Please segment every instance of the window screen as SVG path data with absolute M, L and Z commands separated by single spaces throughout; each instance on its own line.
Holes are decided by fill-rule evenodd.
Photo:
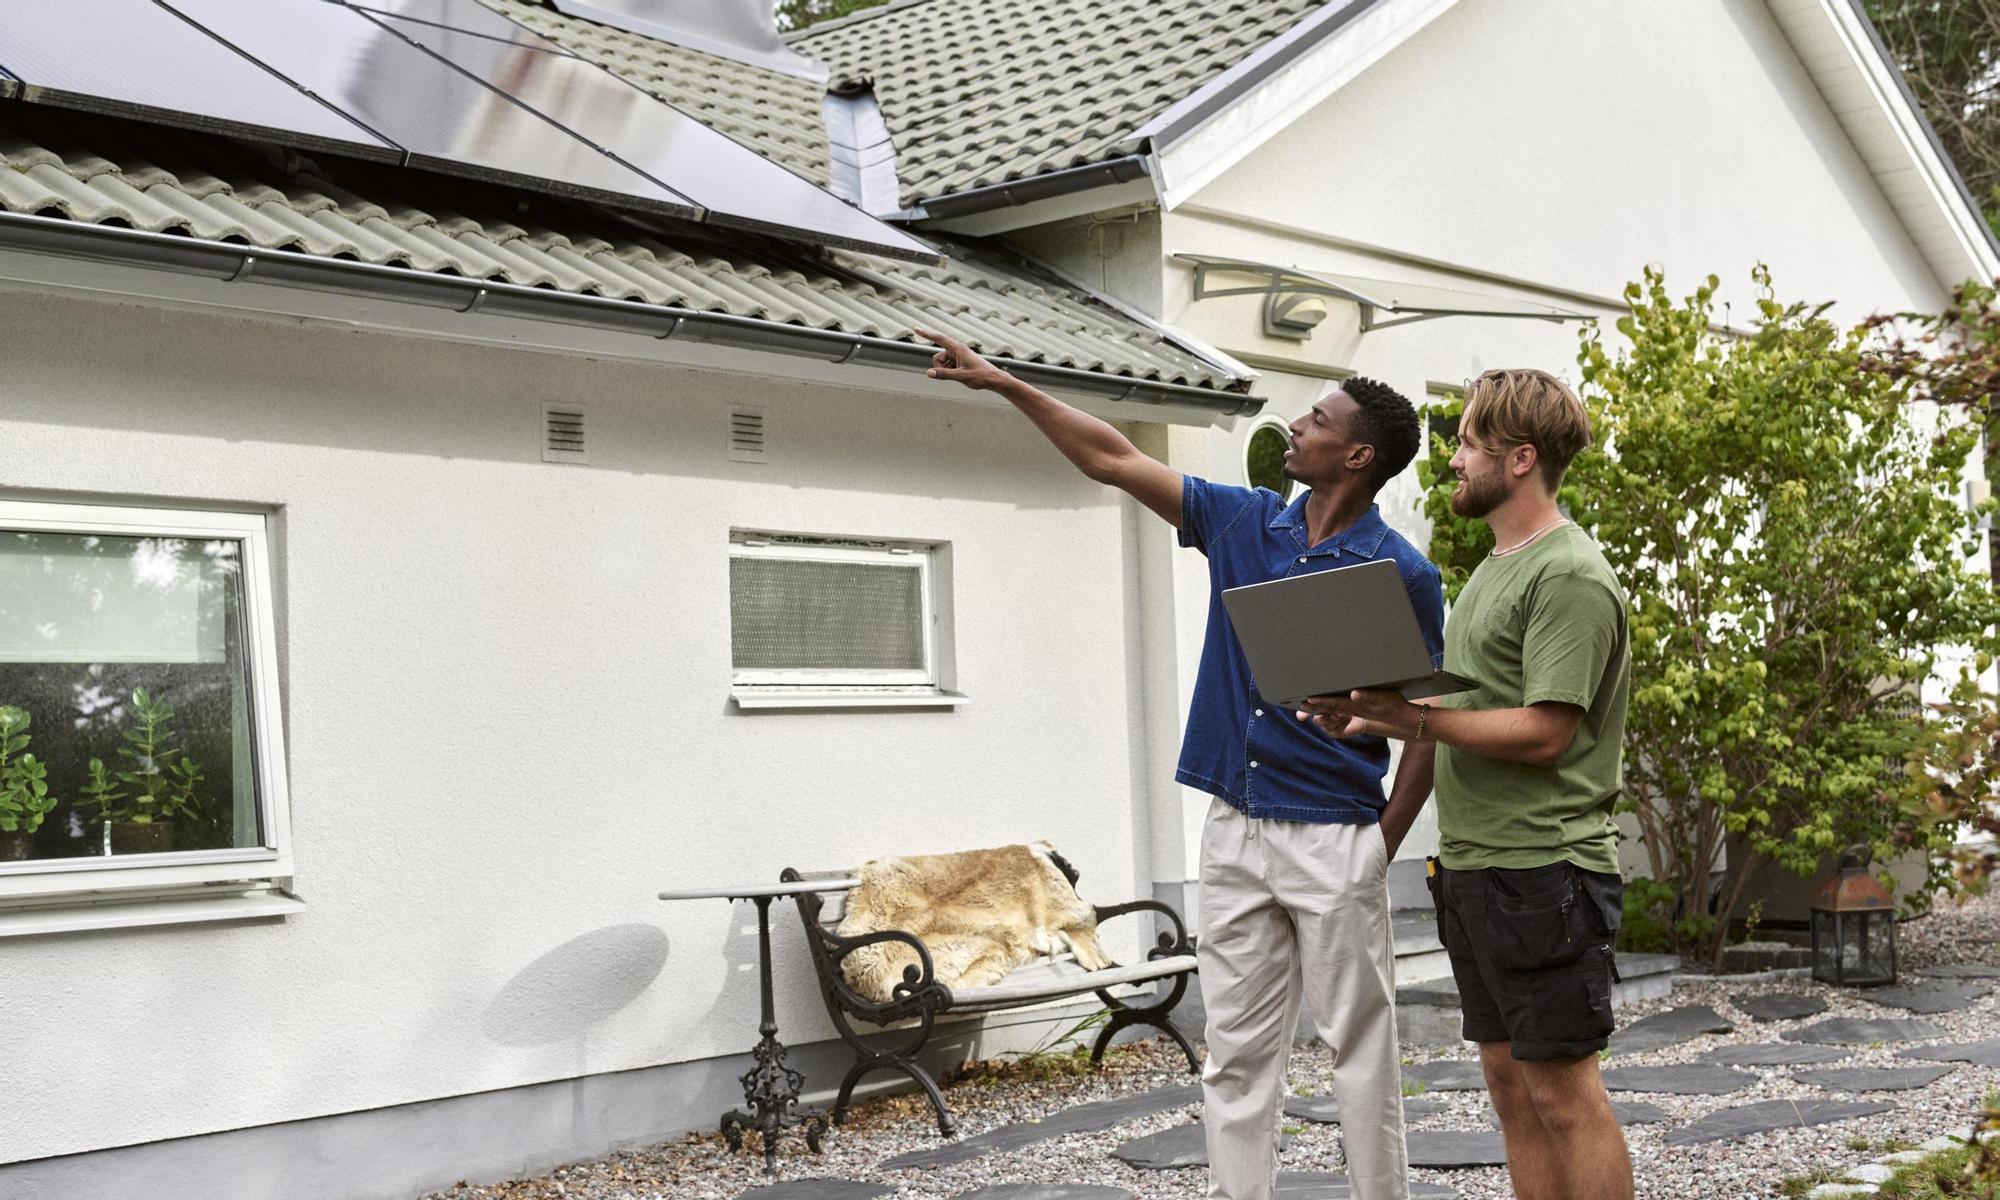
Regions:
M 927 673 L 926 602 L 922 558 L 881 552 L 880 561 L 846 561 L 797 556 L 766 556 L 741 552 L 731 558 L 732 665 L 739 674 L 804 672 L 850 674 L 866 679 Z

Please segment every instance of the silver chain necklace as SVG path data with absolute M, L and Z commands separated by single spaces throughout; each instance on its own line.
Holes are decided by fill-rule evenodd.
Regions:
M 1497 557 L 1509 555 L 1529 545 L 1551 531 L 1567 522 L 1568 518 L 1560 516 L 1553 521 L 1530 534 L 1515 544 L 1504 549 L 1496 549 L 1490 552 L 1490 557 Z

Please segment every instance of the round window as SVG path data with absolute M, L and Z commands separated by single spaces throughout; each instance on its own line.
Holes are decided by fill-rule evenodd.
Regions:
M 1288 446 L 1286 427 L 1282 422 L 1270 420 L 1259 424 L 1251 431 L 1246 444 L 1245 471 L 1249 486 L 1269 489 L 1281 496 L 1290 497 L 1295 483 L 1284 474 L 1284 456 Z

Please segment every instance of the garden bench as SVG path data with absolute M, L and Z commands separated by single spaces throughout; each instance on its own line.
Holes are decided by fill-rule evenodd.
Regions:
M 956 1126 L 938 1085 L 918 1060 L 939 1018 L 1019 1009 L 1094 992 L 1110 1014 L 1091 1051 L 1091 1063 L 1097 1065 L 1117 1032 L 1132 1026 L 1153 1026 L 1168 1035 L 1187 1056 L 1190 1073 L 1200 1070 L 1195 1051 L 1167 1015 L 1179 1003 L 1198 964 L 1181 916 L 1166 903 L 1146 899 L 1093 908 L 1097 922 L 1144 911 L 1159 914 L 1169 925 L 1143 963 L 1087 971 L 1068 954 L 1031 961 L 990 986 L 952 988 L 935 978 L 928 950 L 916 936 L 897 930 L 883 930 L 847 939 L 835 931 L 845 913 L 847 892 L 860 883 L 851 872 L 802 873 L 789 867 L 780 875 L 783 882 L 813 881 L 817 889 L 794 895 L 827 1011 L 842 1040 L 856 1052 L 856 1060 L 841 1082 L 831 1119 L 842 1124 L 855 1087 L 863 1077 L 879 1068 L 903 1072 L 921 1087 L 935 1110 L 941 1134 L 953 1136 Z M 842 972 L 842 960 L 859 947 L 889 941 L 907 942 L 917 956 L 887 1002 L 876 1002 L 853 991 Z M 854 1026 L 857 1021 L 876 1026 L 904 1025 L 909 1036 L 887 1051 L 869 1047 Z M 1164 997 L 1117 996 L 1112 989 L 1171 979 Z M 1076 873 L 1065 863 L 1060 866 L 1074 887 Z

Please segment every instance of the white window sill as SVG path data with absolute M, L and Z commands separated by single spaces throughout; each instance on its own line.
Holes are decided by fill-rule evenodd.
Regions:
M 149 900 L 92 901 L 40 907 L 0 910 L 0 938 L 95 930 L 202 923 L 246 919 L 284 917 L 305 910 L 306 904 L 295 896 L 276 890 L 260 890 L 197 898 L 179 896 Z
M 854 687 L 811 688 L 807 687 L 738 685 L 731 690 L 731 697 L 739 709 L 946 708 L 954 708 L 970 701 L 967 696 L 934 688 Z

